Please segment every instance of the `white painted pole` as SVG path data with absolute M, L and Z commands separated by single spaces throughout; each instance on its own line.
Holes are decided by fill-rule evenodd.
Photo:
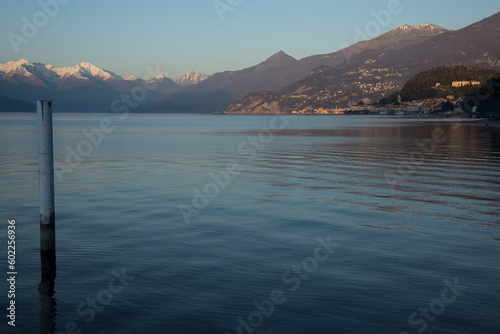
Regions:
M 52 115 L 52 101 L 46 100 L 38 100 L 37 105 L 38 131 L 38 149 L 39 171 L 39 186 L 40 208 L 40 249 L 42 253 L 47 252 L 55 252 L 55 216 L 54 193 L 54 177 L 53 154 L 53 138 Z

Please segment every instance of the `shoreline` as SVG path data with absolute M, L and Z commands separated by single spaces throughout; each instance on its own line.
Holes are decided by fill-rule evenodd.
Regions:
M 181 115 L 204 116 L 283 116 L 288 115 L 304 117 L 312 116 L 315 117 L 348 117 L 371 118 L 383 118 L 398 119 L 415 120 L 416 123 L 452 123 L 472 125 L 500 126 L 500 119 L 476 118 L 444 117 L 441 115 L 426 115 L 418 114 L 396 115 L 364 114 L 300 114 L 278 113 L 226 113 L 222 114 L 200 113 L 179 113 L 171 112 L 159 113 L 155 112 L 147 113 L 135 113 L 131 112 L 130 115 Z M 69 115 L 116 115 L 116 113 L 108 112 L 55 112 L 52 114 Z M 36 112 L 22 112 L 0 111 L 0 115 L 36 115 Z

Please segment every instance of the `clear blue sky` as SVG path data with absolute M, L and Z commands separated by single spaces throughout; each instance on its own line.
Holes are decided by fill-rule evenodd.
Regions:
M 0 62 L 25 58 L 33 62 L 40 62 L 57 66 L 72 66 L 84 61 L 117 73 L 127 75 L 147 76 L 146 66 L 158 66 L 171 77 L 179 76 L 190 70 L 194 70 L 209 74 L 225 70 L 235 70 L 254 65 L 281 50 L 298 59 L 311 55 L 337 51 L 342 42 L 353 44 L 356 27 L 363 29 L 373 19 L 371 12 L 386 9 L 391 0 L 225 0 L 217 0 L 221 3 L 233 3 L 232 11 L 225 11 L 222 21 L 214 6 L 214 0 L 68 0 L 33 37 L 27 38 L 27 44 L 20 44 L 16 54 L 8 37 L 9 32 L 22 36 L 23 16 L 33 23 L 33 16 L 42 9 L 37 0 L 0 0 Z M 451 29 L 459 29 L 500 11 L 500 0 L 400 0 L 403 11 L 392 16 L 387 25 L 381 27 L 381 33 L 404 24 L 412 25 L 429 22 Z M 43 24 L 43 14 L 37 17 Z M 58 0 L 41 0 L 48 3 Z

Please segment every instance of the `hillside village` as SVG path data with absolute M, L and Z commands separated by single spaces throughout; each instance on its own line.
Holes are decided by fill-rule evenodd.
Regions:
M 463 112 L 462 99 L 455 99 L 451 95 L 449 99 L 437 98 L 408 102 L 402 102 L 399 104 L 394 104 L 383 106 L 376 104 L 368 104 L 354 105 L 350 107 L 342 108 L 337 107 L 333 108 L 307 108 L 292 111 L 292 114 L 330 114 L 334 115 L 349 114 L 376 114 L 387 115 L 394 114 L 398 115 L 415 114 L 425 114 L 440 113 L 442 112 L 441 107 L 449 101 L 453 107 L 453 110 L 448 110 L 443 113 L 449 115 L 456 114 L 460 114 Z
M 291 111 L 294 114 L 330 114 L 334 115 L 347 114 L 369 114 L 392 115 L 404 115 L 425 114 L 458 115 L 464 113 L 464 96 L 447 95 L 446 97 L 421 99 L 404 102 L 399 94 L 397 102 L 383 105 L 379 102 L 374 102 L 369 98 L 364 98 L 357 103 L 344 108 L 336 106 L 331 108 L 319 108 L 307 107 L 303 109 Z M 390 81 L 388 87 L 381 84 L 359 83 L 362 88 L 378 92 L 385 92 L 396 89 Z M 450 86 L 457 88 L 461 88 L 468 87 L 472 89 L 478 88 L 482 82 L 475 80 L 469 80 L 467 81 L 453 81 Z M 435 90 L 448 88 L 439 82 L 434 85 Z M 363 76 L 368 77 L 372 74 L 367 71 L 362 73 Z

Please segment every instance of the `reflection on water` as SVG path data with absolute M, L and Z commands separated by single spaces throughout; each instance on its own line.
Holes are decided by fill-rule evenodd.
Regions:
M 57 301 L 54 297 L 55 291 L 56 265 L 56 257 L 55 253 L 50 252 L 48 253 L 41 253 L 41 281 L 39 285 L 40 315 L 40 334 L 50 334 L 55 333 L 56 329 Z
M 55 297 L 56 258 L 42 258 L 42 278 L 40 283 L 39 256 L 37 170 L 35 117 L 13 116 L 0 123 L 0 215 L 21 222 L 19 252 L 24 254 L 24 275 L 19 278 L 19 300 L 25 307 L 20 314 L 19 333 L 33 333 L 33 328 L 23 330 L 40 319 L 40 333 L 62 332 L 66 323 L 77 322 L 85 333 L 237 333 L 238 320 L 257 310 L 254 303 L 270 299 L 270 291 L 282 290 L 288 299 L 253 333 L 381 333 L 418 332 L 408 321 L 409 316 L 438 297 L 446 278 L 471 287 L 426 330 L 430 333 L 496 333 L 499 327 L 500 266 L 500 128 L 471 125 L 423 124 L 415 121 L 376 117 L 297 117 L 251 158 L 238 150 L 239 145 L 269 126 L 270 117 L 161 115 L 130 115 L 125 122 L 117 119 L 115 132 L 105 135 L 102 142 L 56 185 L 58 225 L 57 301 Z M 104 115 L 54 115 L 56 162 L 65 163 L 67 145 L 74 148 L 83 139 L 82 129 L 94 129 Z M 107 287 L 110 270 L 126 266 L 138 277 L 88 323 L 76 311 L 82 302 Z M 318 237 L 330 235 L 341 246 L 336 254 L 320 265 L 294 292 L 282 280 L 282 274 L 311 255 Z M 233 160 L 241 164 L 241 169 L 186 226 L 177 206 L 182 203 L 193 205 L 194 189 L 202 189 Z M 398 181 L 391 185 L 386 175 L 395 175 Z
M 398 127 L 381 126 L 322 129 L 291 129 L 279 134 L 283 140 L 275 139 L 282 145 L 269 145 L 248 167 L 248 174 L 253 175 L 253 183 L 268 184 L 274 192 L 265 194 L 266 197 L 286 196 L 308 199 L 315 202 L 340 203 L 379 211 L 398 212 L 414 216 L 475 222 L 481 224 L 485 222 L 498 223 L 497 217 L 500 212 L 500 154 L 499 129 L 455 124 L 406 124 Z M 251 132 L 246 135 L 256 135 Z

